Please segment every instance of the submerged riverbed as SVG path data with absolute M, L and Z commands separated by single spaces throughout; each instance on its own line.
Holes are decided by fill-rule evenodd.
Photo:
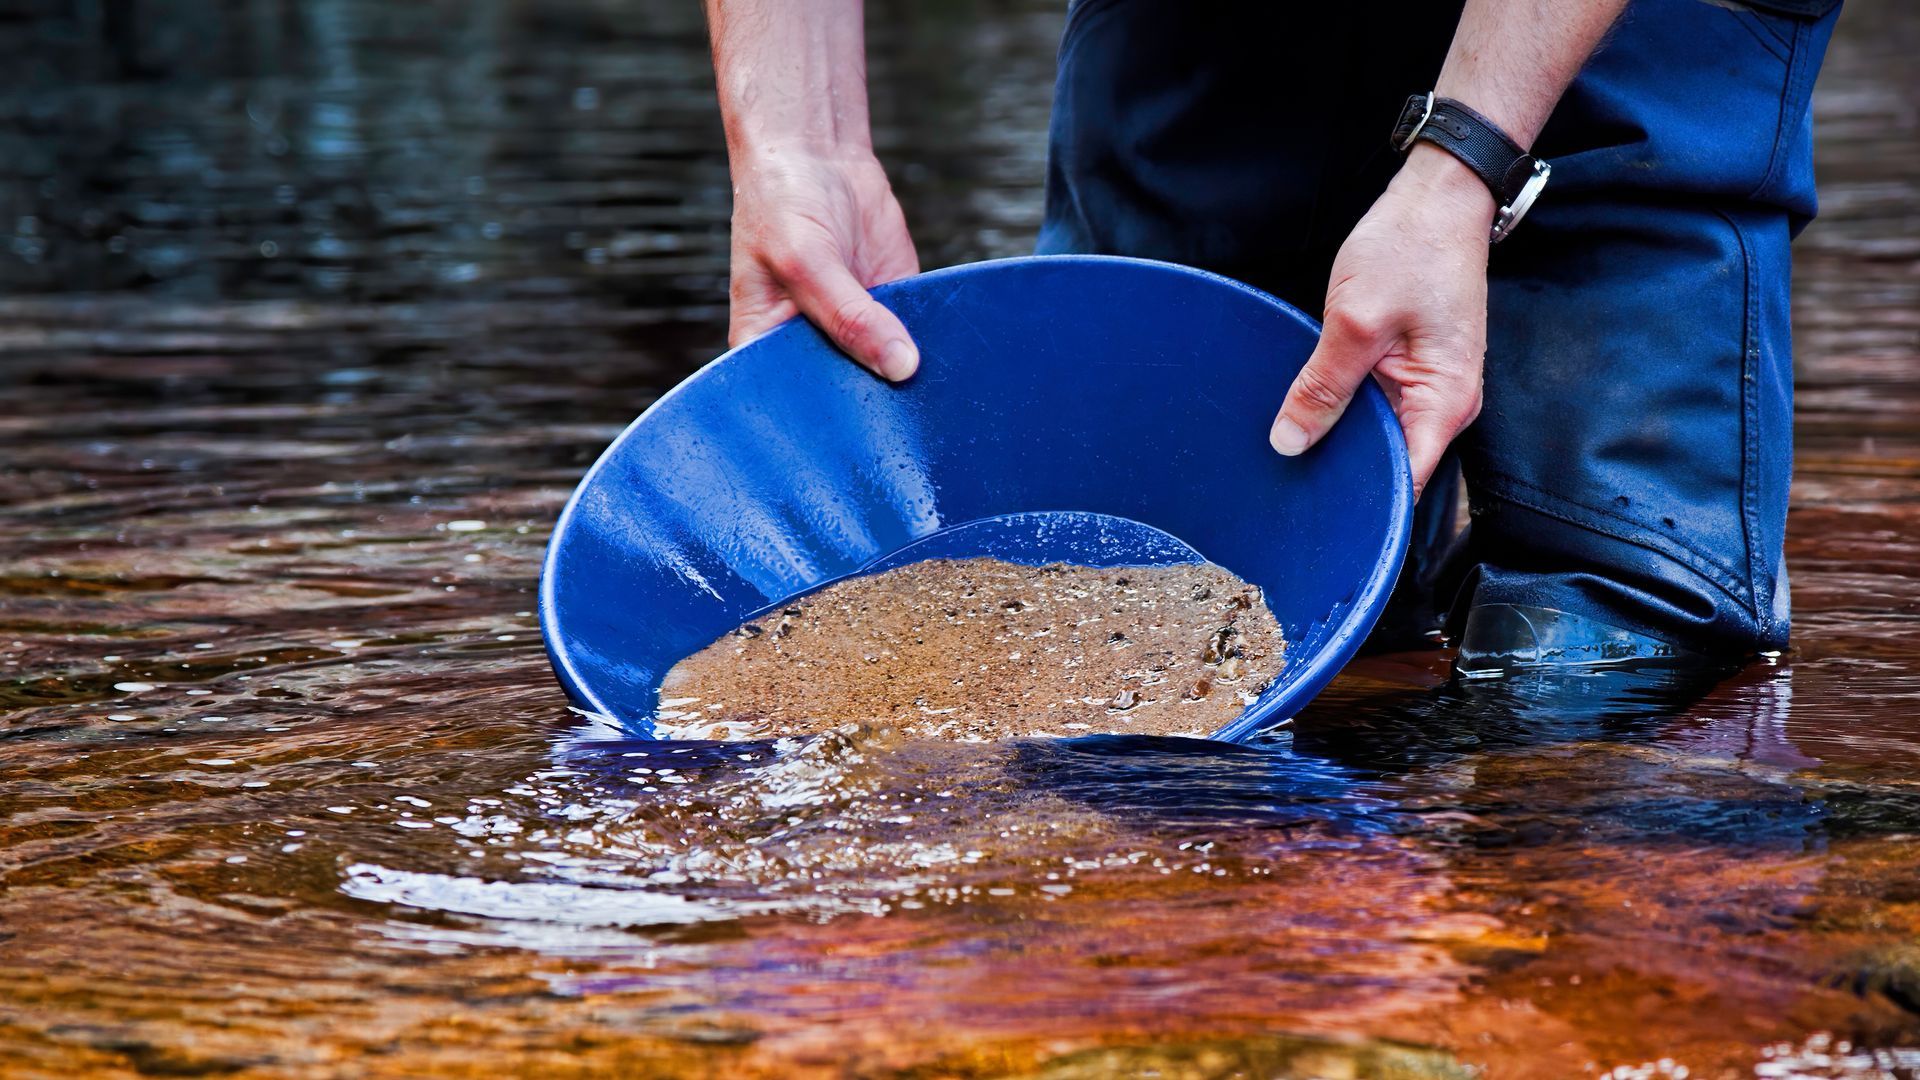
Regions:
M 1422 698 L 1445 669 L 1437 653 L 1363 661 L 1288 729 L 1255 748 L 1149 739 L 991 745 L 880 741 L 854 734 L 786 744 L 638 743 L 568 709 L 541 652 L 532 594 L 547 530 L 581 471 L 629 418 L 722 343 L 726 185 L 696 4 L 664 1 L 434 4 L 223 2 L 59 7 L 0 27 L 0 227 L 0 623 L 0 1074 L 837 1076 L 1898 1077 L 1920 1075 L 1920 276 L 1920 11 L 1892 0 L 1850 3 L 1816 98 L 1824 214 L 1798 246 L 1799 467 L 1790 532 L 1797 647 L 1669 716 L 1649 707 L 1549 713 L 1522 696 Z M 1036 224 L 1055 5 L 973 0 L 926 11 L 886 3 L 874 47 L 877 120 L 928 266 L 1025 251 Z

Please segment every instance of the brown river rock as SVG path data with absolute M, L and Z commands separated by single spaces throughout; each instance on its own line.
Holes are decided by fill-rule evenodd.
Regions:
M 808 734 L 850 723 L 879 723 L 907 736 L 972 740 L 1098 732 L 1204 735 L 1232 721 L 1279 673 L 1284 649 L 1282 634 L 1259 589 L 1213 563 L 1099 568 L 1062 564 L 1035 567 L 980 558 L 927 561 L 839 582 L 736 629 L 674 667 L 662 681 L 660 722 L 664 731 L 707 737 Z

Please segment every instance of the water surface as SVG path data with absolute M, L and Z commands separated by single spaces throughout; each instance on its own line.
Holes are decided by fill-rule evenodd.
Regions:
M 531 610 L 539 554 L 566 492 L 624 422 L 722 344 L 726 184 L 696 5 L 660 0 L 147 3 L 31 6 L 38 17 L 0 21 L 0 229 L 0 815 L 0 1072 L 15 1074 L 894 1076 L 1913 1076 L 1920 1067 L 1920 276 L 1919 14 L 1894 0 L 1851 3 L 1817 95 L 1823 214 L 1799 244 L 1800 462 L 1791 527 L 1797 647 L 1674 712 L 1595 680 L 1566 709 L 1473 691 L 1429 696 L 1445 665 L 1427 653 L 1360 663 L 1286 732 L 1250 749 L 1148 738 L 992 745 L 635 742 L 570 711 L 547 670 Z M 880 132 L 929 266 L 1026 250 L 1035 227 L 1056 11 L 1050 3 L 879 4 L 874 76 Z

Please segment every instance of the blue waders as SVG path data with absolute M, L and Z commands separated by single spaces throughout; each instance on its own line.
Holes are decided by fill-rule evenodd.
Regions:
M 1429 604 L 1455 633 L 1510 642 L 1531 632 L 1546 653 L 1557 624 L 1572 657 L 1630 656 L 1645 637 L 1703 657 L 1732 658 L 1785 645 L 1790 615 L 1783 543 L 1792 458 L 1788 240 L 1814 213 L 1809 95 L 1838 11 L 1835 0 L 1775 0 L 1762 7 L 1707 0 L 1635 0 L 1563 99 L 1533 150 L 1553 163 L 1552 181 L 1522 226 L 1492 252 L 1484 412 L 1455 446 L 1473 512 L 1467 533 L 1450 539 L 1450 483 L 1436 482 L 1422 511 L 1435 550 L 1415 551 L 1402 578 L 1402 611 Z M 1191 263 L 1245 280 L 1318 313 L 1334 252 L 1400 164 L 1386 136 L 1406 95 L 1432 88 L 1459 13 L 1458 4 L 1195 4 L 1164 0 L 1080 0 L 1071 7 L 1060 53 L 1041 252 L 1109 252 Z

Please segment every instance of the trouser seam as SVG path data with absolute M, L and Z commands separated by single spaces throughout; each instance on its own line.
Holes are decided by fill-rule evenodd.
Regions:
M 1744 294 L 1741 351 L 1741 387 L 1742 471 L 1740 489 L 1740 514 L 1749 583 L 1753 583 L 1751 601 L 1756 623 L 1764 630 L 1771 630 L 1771 598 L 1761 596 L 1765 578 L 1758 564 L 1759 551 L 1756 541 L 1760 443 L 1764 433 L 1760 431 L 1760 404 L 1757 384 L 1759 362 L 1759 289 L 1755 287 L 1756 272 L 1753 252 L 1745 231 L 1735 217 L 1722 211 L 1718 214 L 1727 224 L 1740 247 L 1744 274 Z
M 1790 61 L 1792 43 L 1790 39 L 1781 36 L 1765 24 L 1764 17 L 1760 13 L 1750 10 L 1730 12 L 1736 22 L 1773 55 L 1783 61 Z
M 1775 133 L 1766 172 L 1748 196 L 1749 201 L 1758 200 L 1774 183 L 1779 173 L 1783 158 L 1782 147 L 1790 137 L 1790 114 L 1796 103 L 1802 100 L 1801 83 L 1808 78 L 1808 65 L 1805 60 L 1808 40 L 1812 34 L 1811 24 L 1796 23 L 1789 49 L 1786 74 L 1776 124 Z
M 1752 588 L 1733 571 L 1682 540 L 1651 535 L 1649 527 L 1606 509 L 1580 503 L 1506 473 L 1490 471 L 1477 478 L 1473 496 L 1489 495 L 1517 506 L 1658 554 L 1684 567 L 1727 594 L 1740 607 L 1751 612 Z M 1620 523 L 1620 528 L 1606 527 L 1609 521 Z

